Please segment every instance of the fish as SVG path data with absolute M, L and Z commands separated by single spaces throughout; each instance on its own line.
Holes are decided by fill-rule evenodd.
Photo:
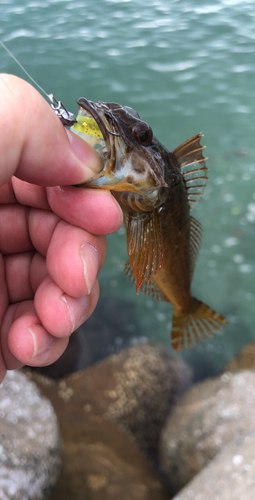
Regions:
M 0 44 L 15 61 L 31 81 L 50 101 L 53 110 L 65 127 L 69 127 L 97 150 L 103 159 L 104 165 L 102 172 L 88 182 L 78 185 L 93 188 L 110 190 L 122 209 L 127 236 L 127 247 L 129 258 L 123 271 L 135 285 L 137 294 L 141 291 L 155 299 L 170 302 L 173 306 L 173 316 L 171 336 L 172 347 L 175 351 L 190 347 L 219 331 L 228 323 L 226 319 L 203 302 L 192 296 L 190 288 L 202 237 L 202 225 L 189 213 L 203 194 L 206 185 L 208 169 L 205 165 L 206 159 L 202 154 L 204 147 L 200 143 L 202 133 L 197 134 L 170 152 L 156 139 L 150 126 L 140 119 L 139 114 L 133 108 L 115 103 L 94 102 L 82 97 L 77 100 L 79 108 L 77 117 L 68 111 L 52 94 L 48 94 L 32 77 L 0 39 Z
M 142 120 L 137 112 L 132 108 L 115 103 L 94 102 L 82 97 L 77 102 L 79 106 L 77 122 L 72 129 L 98 150 L 104 162 L 103 170 L 82 187 L 110 190 L 122 209 L 127 237 L 127 249 L 129 258 L 125 266 L 124 272 L 135 285 L 137 294 L 141 291 L 155 299 L 171 303 L 173 307 L 171 339 L 172 346 L 175 351 L 192 347 L 200 341 L 212 336 L 227 324 L 226 318 L 191 294 L 191 283 L 202 239 L 202 226 L 190 213 L 203 194 L 208 180 L 206 162 L 203 152 L 204 148 L 201 144 L 202 134 L 198 133 L 170 152 L 156 139 L 149 124 Z

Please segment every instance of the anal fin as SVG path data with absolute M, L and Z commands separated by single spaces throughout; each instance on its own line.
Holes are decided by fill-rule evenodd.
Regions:
M 194 217 L 190 216 L 190 239 L 189 246 L 190 268 L 190 281 L 192 281 L 193 274 L 194 272 L 195 266 L 199 251 L 202 239 L 202 231 L 203 233 L 202 227 L 199 221 L 197 221 Z

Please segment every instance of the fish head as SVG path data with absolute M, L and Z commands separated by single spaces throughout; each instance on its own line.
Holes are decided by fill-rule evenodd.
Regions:
M 153 208 L 161 205 L 165 198 L 167 185 L 165 181 L 165 149 L 153 135 L 151 127 L 145 122 L 141 120 L 137 112 L 132 108 L 114 103 L 105 103 L 100 101 L 95 103 L 84 98 L 78 98 L 79 110 L 78 114 L 93 118 L 102 134 L 103 141 L 98 149 L 104 161 L 104 166 L 102 171 L 85 185 L 86 187 L 108 189 L 114 192 L 127 192 L 132 193 Z

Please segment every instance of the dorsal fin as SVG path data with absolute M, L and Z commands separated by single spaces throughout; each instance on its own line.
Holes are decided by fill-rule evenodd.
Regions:
M 148 284 L 145 280 L 141 286 L 140 291 L 147 295 L 152 299 L 164 302 L 169 302 L 169 300 L 168 300 L 160 289 L 155 280 L 154 280 L 152 276 Z M 124 272 L 134 286 L 136 283 L 130 263 L 130 260 L 128 260 L 125 265 Z
M 172 153 L 177 161 L 184 179 L 188 195 L 190 209 L 192 209 L 199 200 L 201 195 L 203 195 L 206 184 L 208 178 L 206 174 L 208 169 L 205 165 L 207 158 L 204 158 L 202 153 L 205 147 L 200 145 L 200 140 L 203 136 L 199 133 L 182 144 L 172 151 Z
M 203 233 L 202 227 L 199 221 L 197 221 L 194 217 L 190 216 L 190 249 L 189 247 L 190 253 L 190 283 L 192 280 L 193 275 L 195 267 L 195 266 L 199 251 L 202 239 L 202 231 Z
M 149 283 L 151 276 L 155 276 L 161 267 L 163 255 L 163 245 L 160 221 L 157 208 L 153 211 L 142 214 L 138 213 L 135 215 L 126 214 L 124 220 L 127 233 L 127 248 L 131 266 L 136 282 L 136 292 L 138 294 L 143 282 Z

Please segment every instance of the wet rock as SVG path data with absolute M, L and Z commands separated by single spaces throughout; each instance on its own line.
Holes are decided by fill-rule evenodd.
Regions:
M 35 379 L 42 390 L 51 400 L 57 414 L 64 446 L 63 459 L 63 469 L 56 489 L 49 500 L 169 500 L 169 494 L 156 471 L 148 460 L 138 448 L 129 435 L 112 422 L 98 414 L 103 413 L 100 403 L 96 401 L 98 383 L 104 386 L 105 381 L 101 380 L 102 372 L 97 373 L 93 368 L 90 375 L 86 380 L 86 375 L 89 370 L 73 375 L 60 383 L 32 372 L 28 374 Z M 94 389 L 96 392 L 93 397 Z
M 151 465 L 128 436 L 119 430 L 116 425 L 99 417 L 86 414 L 82 408 L 80 414 L 71 416 L 69 412 L 66 416 L 63 410 L 59 417 L 64 443 L 64 456 L 62 472 L 56 489 L 49 500 L 168 500 L 169 496 L 158 475 Z M 63 403 L 63 408 L 69 403 Z
M 161 438 L 160 452 L 162 465 L 176 491 L 178 491 L 194 477 L 227 444 L 231 442 L 240 435 L 255 430 L 254 410 L 255 406 L 255 371 L 243 371 L 234 373 L 226 372 L 220 377 L 207 380 L 191 388 L 175 408 L 166 423 Z M 217 498 L 211 496 L 214 500 Z
M 116 422 L 132 435 L 141 449 L 146 453 L 154 457 L 157 452 L 159 438 L 162 427 L 169 412 L 185 389 L 191 384 L 191 371 L 181 358 L 173 356 L 159 344 L 154 345 L 146 343 L 137 345 L 126 349 L 115 355 L 110 356 L 102 362 L 84 371 L 72 375 L 59 383 L 57 391 L 53 390 L 55 394 L 66 400 L 70 399 L 72 411 L 78 411 L 78 407 L 84 408 L 89 413 L 102 416 Z M 51 393 L 47 392 L 48 397 L 52 400 Z M 53 405 L 56 409 L 56 400 Z
M 253 342 L 249 344 L 245 346 L 244 346 L 240 353 L 228 363 L 226 367 L 226 371 L 248 370 L 247 369 L 255 370 L 255 342 Z
M 254 500 L 255 484 L 255 434 L 253 433 L 238 438 L 236 441 L 227 446 L 176 496 L 173 500 L 202 500 L 206 499 L 211 500 Z
M 101 370 L 107 370 L 110 375 L 105 386 L 104 396 L 105 400 L 104 416 L 115 421 L 132 434 L 140 448 L 147 454 L 156 456 L 161 429 L 170 411 L 182 394 L 191 385 L 191 371 L 182 359 L 173 356 L 160 345 L 152 345 L 147 343 L 131 347 L 105 361 L 105 366 L 101 365 Z M 110 374 L 110 365 L 112 369 Z
M 1 437 L 0 446 L 0 500 L 39 500 L 46 499 L 51 492 L 57 481 L 61 465 L 61 444 L 58 423 L 51 403 L 42 396 L 34 383 L 29 381 L 23 373 L 9 371 L 0 387 L 0 433 Z

